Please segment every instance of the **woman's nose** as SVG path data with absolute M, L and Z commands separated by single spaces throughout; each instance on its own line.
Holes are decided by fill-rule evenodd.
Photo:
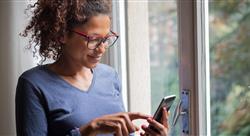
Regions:
M 106 50 L 105 45 L 106 47 L 105 43 L 101 42 L 99 46 L 95 49 L 96 51 L 96 52 L 100 53 L 104 53 Z

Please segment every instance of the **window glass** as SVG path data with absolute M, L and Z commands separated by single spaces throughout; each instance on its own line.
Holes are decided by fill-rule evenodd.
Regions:
M 250 0 L 210 0 L 209 5 L 209 28 L 210 60 L 210 79 L 211 87 L 210 91 L 211 97 L 211 135 L 234 135 L 245 136 L 250 135 L 250 71 L 250 4 Z
M 171 109 L 171 115 L 170 122 L 171 124 L 174 111 L 177 101 L 179 98 L 179 79 L 178 68 L 179 64 L 178 59 L 178 46 L 177 15 L 177 2 L 174 0 L 168 1 L 149 1 L 148 8 L 149 12 L 149 29 L 150 51 L 150 61 L 151 83 L 151 100 L 152 106 L 151 104 L 152 115 L 155 112 L 160 102 L 163 97 L 168 95 L 175 94 L 177 97 L 175 103 Z M 178 135 L 173 129 L 172 135 Z

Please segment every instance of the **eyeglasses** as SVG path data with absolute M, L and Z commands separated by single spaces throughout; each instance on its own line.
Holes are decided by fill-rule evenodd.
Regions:
M 119 37 L 115 32 L 111 31 L 110 32 L 107 36 L 103 37 L 99 36 L 88 36 L 88 35 L 81 32 L 79 32 L 75 30 L 70 30 L 73 32 L 85 38 L 86 40 L 87 38 L 87 45 L 88 49 L 94 50 L 94 49 L 98 48 L 101 44 L 102 42 L 105 49 L 109 48 L 114 45 L 114 44 L 117 40 Z

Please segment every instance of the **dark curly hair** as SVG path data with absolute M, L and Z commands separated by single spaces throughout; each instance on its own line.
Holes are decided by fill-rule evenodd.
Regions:
M 70 35 L 70 30 L 76 26 L 84 24 L 88 21 L 90 17 L 95 16 L 99 14 L 103 14 L 111 16 L 111 0 L 38 0 L 35 4 L 27 6 L 29 7 L 25 10 L 31 10 L 32 17 L 29 23 L 21 35 L 25 37 L 31 36 L 29 42 L 28 49 L 34 47 L 33 56 L 37 56 L 38 51 L 37 46 L 39 50 L 39 54 L 42 58 L 40 63 L 43 63 L 48 57 L 54 60 L 58 60 L 62 53 L 62 48 L 63 44 L 59 41 L 65 33 Z

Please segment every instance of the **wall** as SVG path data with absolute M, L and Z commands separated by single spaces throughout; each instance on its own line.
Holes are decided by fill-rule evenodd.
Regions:
M 25 25 L 25 21 L 23 20 L 28 20 L 24 13 L 24 8 L 25 10 L 27 4 L 25 0 L 20 1 L 14 0 L 2 0 L 0 3 L 0 62 L 0 73 L 1 77 L 0 82 L 0 110 L 1 108 L 0 117 L 0 136 L 15 136 L 15 110 L 14 106 L 15 100 L 15 90 L 18 77 L 23 71 L 33 66 L 37 63 L 32 59 L 32 53 L 24 48 L 26 44 L 27 46 L 27 41 L 23 38 L 18 35 L 23 30 Z

